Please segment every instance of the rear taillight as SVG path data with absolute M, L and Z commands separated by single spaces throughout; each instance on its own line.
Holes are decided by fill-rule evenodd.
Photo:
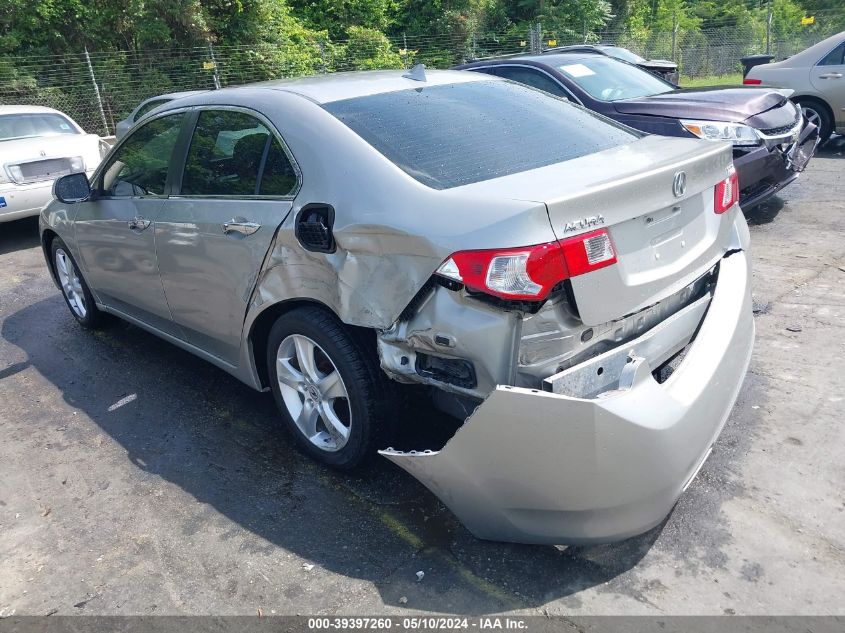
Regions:
M 729 210 L 739 199 L 739 188 L 738 177 L 735 169 L 732 165 L 728 171 L 728 178 L 716 184 L 714 192 L 714 210 L 716 214 L 721 214 Z
M 544 300 L 555 286 L 566 279 L 608 266 L 616 262 L 615 252 L 607 230 L 601 229 L 565 240 L 520 248 L 513 248 L 455 252 L 437 269 L 436 274 L 461 283 L 471 290 L 481 291 L 504 299 L 534 301 Z
M 743 84 L 748 85 L 759 85 L 763 82 L 759 79 L 756 79 L 746 78 L 743 80 Z

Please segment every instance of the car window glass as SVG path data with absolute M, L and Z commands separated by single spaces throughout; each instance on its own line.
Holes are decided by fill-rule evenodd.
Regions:
M 614 101 L 661 94 L 677 89 L 673 85 L 660 79 L 654 75 L 635 66 L 621 62 L 611 57 L 597 55 L 573 56 L 557 63 L 556 68 L 594 98 L 603 101 Z
M 289 159 L 278 140 L 274 137 L 271 143 L 260 182 L 259 194 L 264 195 L 273 195 L 284 196 L 292 194 L 297 184 L 297 177 Z
M 271 135 L 265 126 L 253 117 L 240 112 L 220 110 L 208 110 L 201 112 L 192 138 L 180 192 L 184 195 L 256 195 L 259 171 Z
M 296 176 L 279 142 L 259 120 L 252 116 L 241 112 L 224 110 L 206 110 L 201 112 L 192 138 L 185 168 L 181 190 L 181 195 L 231 196 L 258 195 L 288 195 L 296 184 Z M 259 185 L 262 170 L 265 174 L 264 181 Z
M 35 137 L 71 134 L 78 134 L 77 129 L 64 117 L 57 113 L 25 113 L 4 115 L 0 116 L 0 141 Z
M 432 188 L 445 189 L 514 174 L 569 160 L 636 141 L 640 134 L 543 92 L 512 82 L 493 80 L 482 80 L 388 92 L 325 103 L 323 107 L 355 132 L 375 149 L 413 178 Z
M 103 173 L 102 186 L 102 196 L 127 196 L 164 195 L 170 159 L 178 137 L 185 113 L 177 113 L 152 120 L 138 128 L 119 148 Z
M 843 63 L 843 57 L 845 57 L 845 41 L 827 55 L 819 62 L 819 66 L 842 65 Z
M 169 101 L 165 99 L 156 99 L 158 100 L 153 100 L 141 106 L 135 116 L 134 121 L 137 121 L 145 115 L 157 107 Z
M 568 98 L 567 94 L 556 81 L 547 75 L 537 70 L 527 68 L 513 67 L 499 67 L 497 74 L 502 77 L 530 86 L 534 87 L 557 96 Z
M 647 60 L 627 49 L 621 47 L 611 46 L 604 46 L 599 49 L 611 56 L 631 63 L 638 64 L 647 61 Z

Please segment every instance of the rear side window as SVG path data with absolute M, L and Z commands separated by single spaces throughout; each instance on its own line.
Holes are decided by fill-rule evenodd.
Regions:
M 845 56 L 845 41 L 827 55 L 819 62 L 819 65 L 824 66 L 839 65 L 843 65 L 843 59 Z
M 297 185 L 295 173 L 280 143 L 264 124 L 254 117 L 238 111 L 218 110 L 201 111 L 192 138 L 182 182 L 181 194 L 211 196 L 289 195 Z
M 540 91 L 513 83 L 498 81 L 481 81 L 419 88 L 379 94 L 327 103 L 323 107 L 349 127 L 392 162 L 421 183 L 436 189 L 444 189 L 496 178 L 569 160 L 631 142 L 639 137 L 638 133 L 611 123 L 578 107 Z

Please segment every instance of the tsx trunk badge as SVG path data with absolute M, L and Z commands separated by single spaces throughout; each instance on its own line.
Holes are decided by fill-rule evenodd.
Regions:
M 686 188 L 686 173 L 683 171 L 678 171 L 674 176 L 673 181 L 673 185 L 672 190 L 675 197 L 681 197 L 685 194 Z

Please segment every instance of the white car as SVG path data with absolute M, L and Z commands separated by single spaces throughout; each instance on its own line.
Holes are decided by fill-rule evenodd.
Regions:
M 786 88 L 794 90 L 791 99 L 801 107 L 806 119 L 819 128 L 821 143 L 825 142 L 835 130 L 838 134 L 845 134 L 845 32 L 841 32 L 783 61 L 755 66 L 750 69 L 744 80 L 744 84 Z
M 0 222 L 38 215 L 43 207 L 52 200 L 52 181 L 63 175 L 76 172 L 92 173 L 108 150 L 108 145 L 96 135 L 87 133 L 69 117 L 61 112 L 47 107 L 23 105 L 0 105 Z

